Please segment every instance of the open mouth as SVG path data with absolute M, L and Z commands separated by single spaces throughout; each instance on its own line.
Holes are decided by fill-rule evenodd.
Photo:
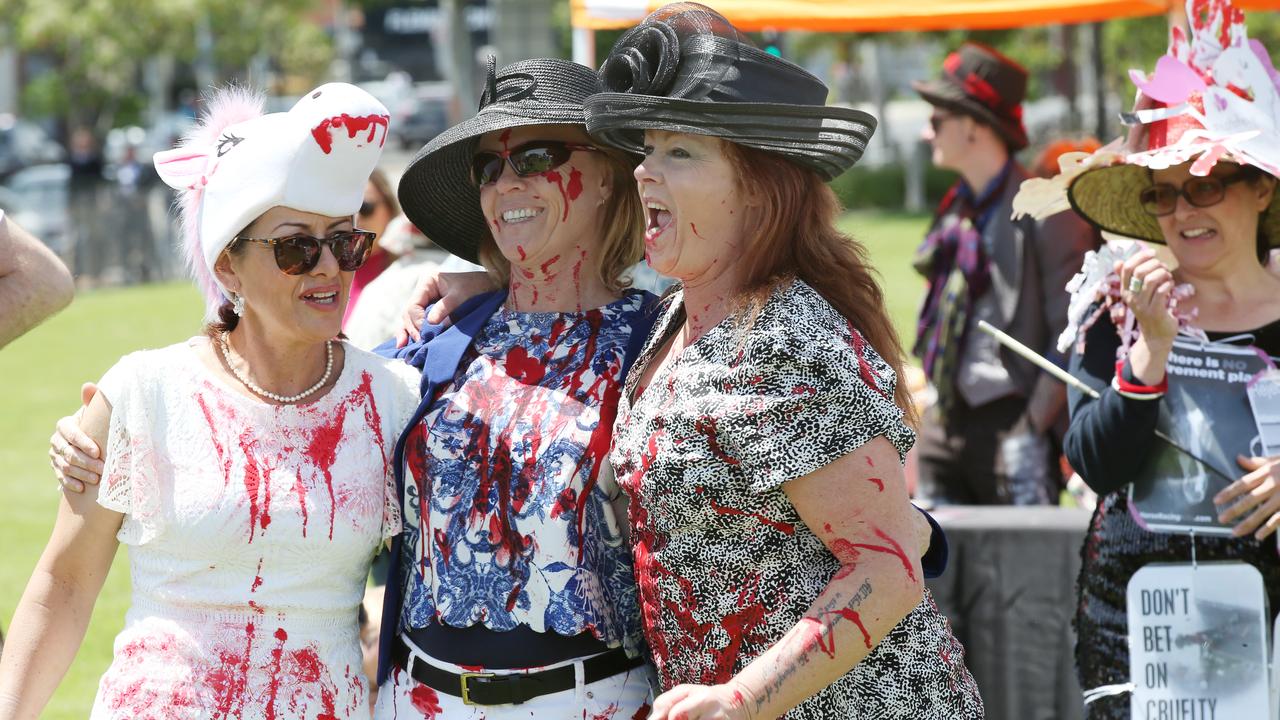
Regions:
M 1190 241 L 1201 241 L 1211 239 L 1217 237 L 1217 231 L 1210 228 L 1191 228 L 1193 229 L 1182 230 L 1179 234 L 1182 239 Z
M 517 224 L 529 221 L 543 213 L 543 209 L 527 208 L 517 208 L 502 212 L 501 216 L 504 223 L 509 224 Z
M 336 305 L 338 298 L 338 291 L 312 291 L 302 295 L 301 298 L 304 302 L 320 306 L 332 306 Z
M 672 223 L 673 215 L 663 204 L 652 201 L 647 201 L 646 206 L 648 220 L 645 235 L 645 243 L 651 243 L 662 234 Z

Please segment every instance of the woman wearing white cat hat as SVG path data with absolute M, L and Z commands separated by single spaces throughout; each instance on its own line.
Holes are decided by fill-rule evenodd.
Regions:
M 345 717 L 368 711 L 356 617 L 368 566 L 376 547 L 401 529 L 387 438 L 394 438 L 418 403 L 417 374 L 336 340 L 353 272 L 364 262 L 374 238 L 351 223 L 387 135 L 388 112 L 377 100 L 352 85 L 328 84 L 303 97 L 288 113 L 262 114 L 262 100 L 233 89 L 213 99 L 209 116 L 176 149 L 155 155 L 159 175 L 180 192 L 187 258 L 207 297 L 206 333 L 174 346 L 127 355 L 108 372 L 80 422 L 105 453 L 104 479 L 81 494 L 64 493 L 53 534 L 16 611 L 0 669 L 0 718 L 37 718 L 76 652 L 119 541 L 131 546 L 132 603 L 95 701 L 92 718 Z

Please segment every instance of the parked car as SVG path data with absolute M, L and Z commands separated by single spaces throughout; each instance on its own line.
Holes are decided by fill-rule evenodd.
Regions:
M 404 116 L 393 121 L 390 135 L 405 149 L 414 149 L 427 143 L 449 126 L 449 109 L 454 100 L 452 84 L 445 82 L 415 84 L 409 109 Z
M 70 176 L 70 166 L 63 163 L 30 166 L 11 174 L 4 185 L 0 185 L 0 206 L 19 224 L 50 247 L 55 253 L 62 254 L 68 251 L 70 224 L 68 209 L 68 191 Z
M 12 114 L 0 113 L 0 180 L 23 168 L 37 164 L 61 162 L 65 157 L 65 150 L 37 124 L 19 119 Z

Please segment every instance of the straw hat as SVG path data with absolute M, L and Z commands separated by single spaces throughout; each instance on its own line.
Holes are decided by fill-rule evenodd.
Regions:
M 1207 4 L 1190 0 L 1187 7 L 1191 25 L 1190 37 L 1178 27 L 1173 33 L 1168 53 L 1159 60 L 1151 77 L 1135 70 L 1129 74 L 1141 92 L 1135 110 L 1122 117 L 1132 127 L 1125 153 L 1112 155 L 1101 167 L 1091 167 L 1070 180 L 1067 194 L 1071 207 L 1089 222 L 1104 231 L 1158 243 L 1165 241 L 1156 218 L 1144 212 L 1137 196 L 1151 184 L 1151 170 L 1172 167 L 1195 159 L 1190 173 L 1206 177 L 1220 159 L 1254 167 L 1280 178 L 1280 79 L 1263 45 L 1246 37 L 1243 13 L 1224 0 Z M 1270 247 L 1280 247 L 1280 190 L 1260 220 L 1260 228 Z

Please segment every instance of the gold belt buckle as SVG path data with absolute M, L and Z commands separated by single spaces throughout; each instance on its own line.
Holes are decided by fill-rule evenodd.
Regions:
M 465 705 L 472 706 L 477 704 L 470 699 L 470 691 L 468 685 L 468 680 L 476 678 L 486 678 L 495 677 L 494 673 L 465 672 L 460 674 L 461 682 L 461 687 L 462 699 Z

